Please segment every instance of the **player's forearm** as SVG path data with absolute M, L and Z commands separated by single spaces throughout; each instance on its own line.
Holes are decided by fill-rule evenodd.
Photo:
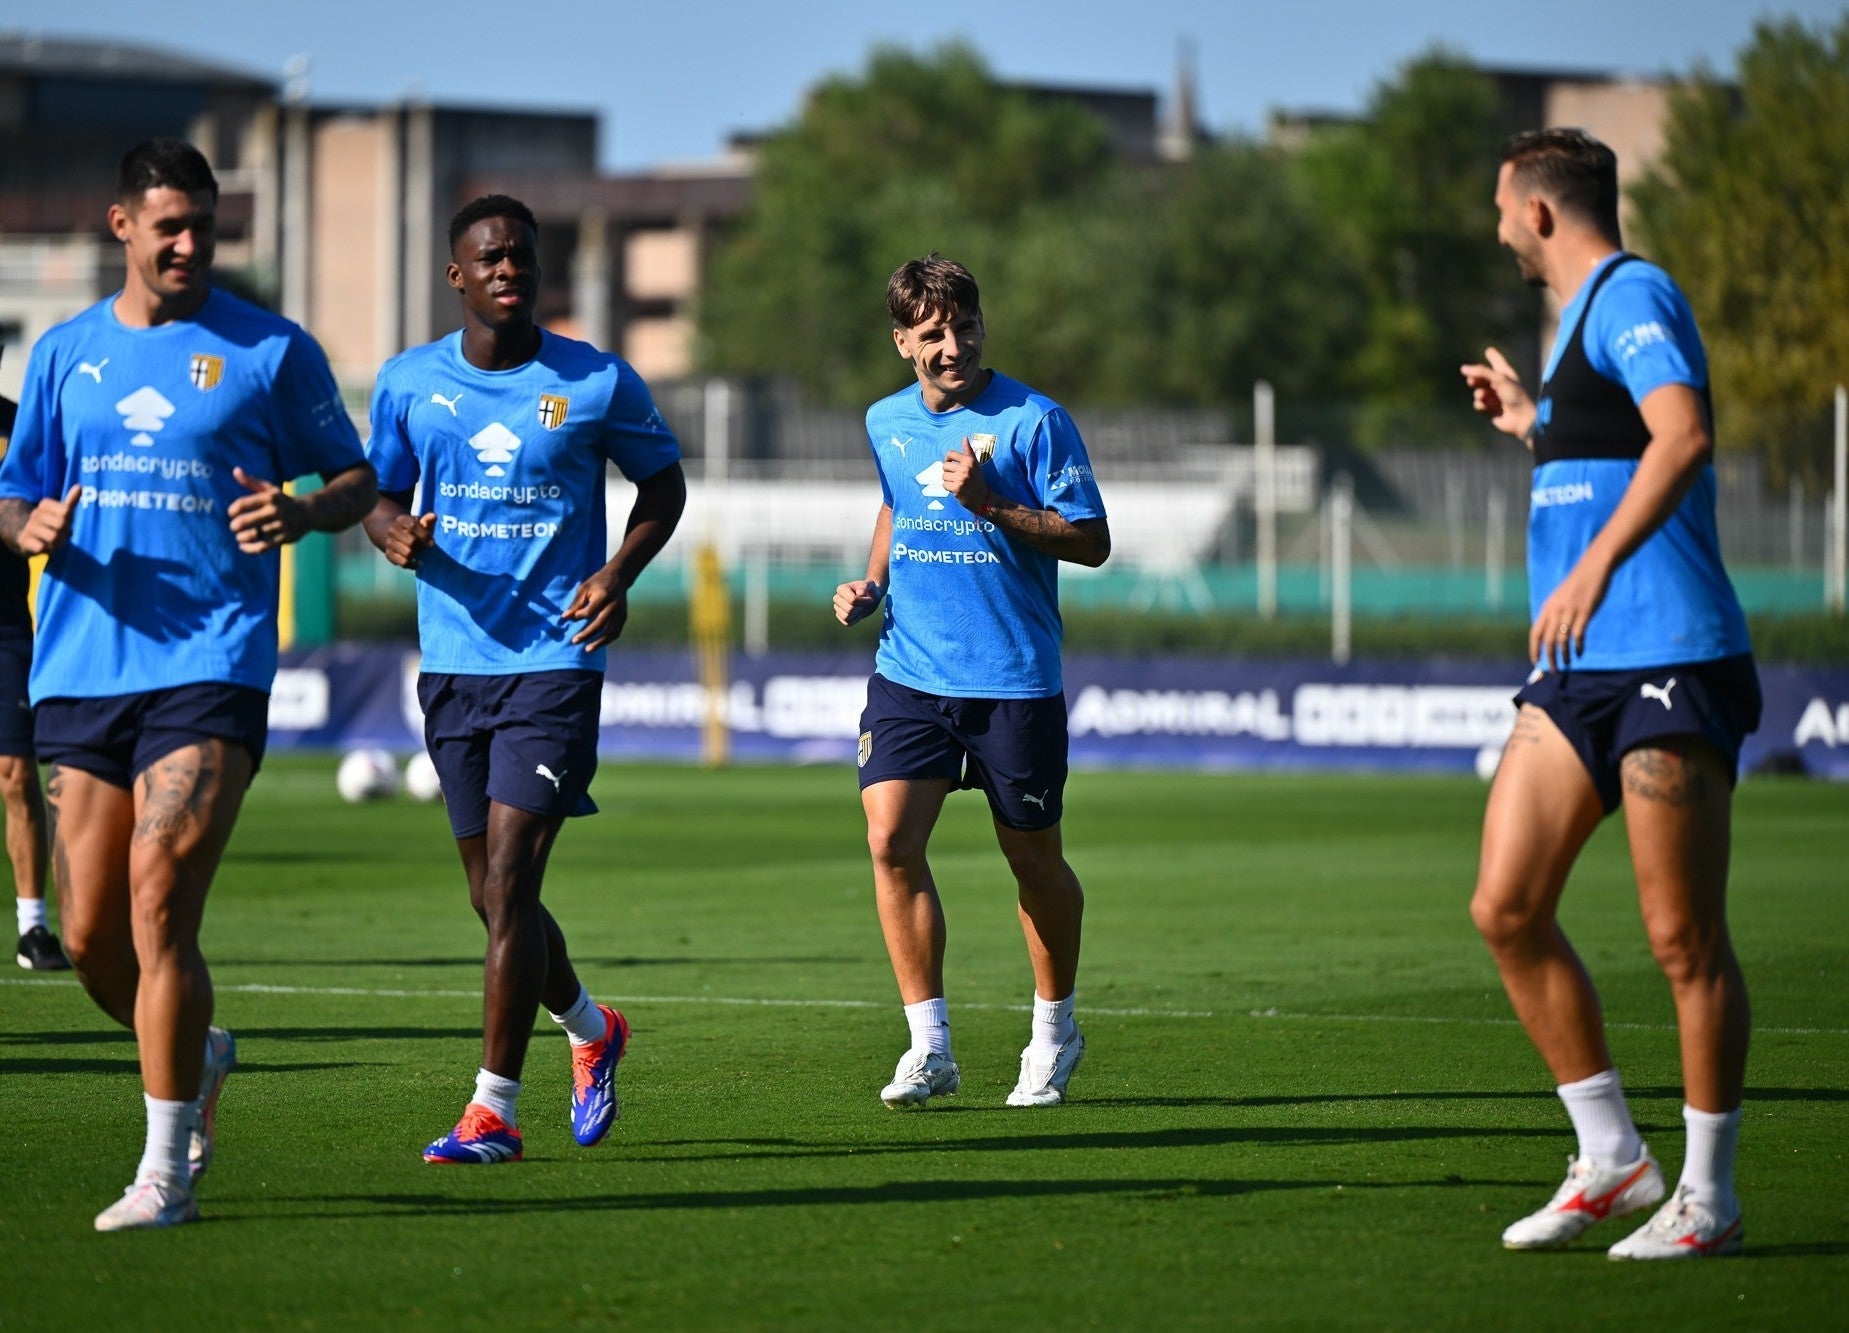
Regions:
M 676 529 L 685 508 L 686 496 L 685 477 L 678 463 L 638 484 L 638 493 L 626 525 L 624 540 L 606 568 L 612 571 L 621 587 L 627 589 L 668 542 Z
M 381 552 L 386 552 L 388 535 L 398 519 L 409 514 L 410 493 L 381 493 L 368 513 L 361 520 L 362 528 L 370 542 Z
M 1695 425 L 1668 435 L 1654 436 L 1640 458 L 1638 467 L 1613 513 L 1587 548 L 1584 558 L 1602 563 L 1609 570 L 1615 570 L 1663 525 L 1677 509 L 1711 455 L 1706 431 Z
M 298 498 L 308 526 L 311 530 L 329 532 L 341 531 L 366 518 L 377 502 L 376 474 L 369 463 L 359 463 L 327 478 L 323 487 Z
M 866 581 L 876 583 L 883 589 L 889 587 L 892 518 L 891 507 L 883 505 L 877 518 L 864 577 Z
M 1069 521 L 1055 511 L 1036 509 L 992 496 L 981 512 L 999 528 L 1044 554 L 1060 560 L 1091 567 L 1101 566 L 1110 555 L 1111 543 L 1107 520 L 1100 518 Z
M 34 507 L 24 500 L 15 498 L 0 499 L 0 540 L 16 554 L 24 554 L 19 545 L 20 535 L 32 513 Z

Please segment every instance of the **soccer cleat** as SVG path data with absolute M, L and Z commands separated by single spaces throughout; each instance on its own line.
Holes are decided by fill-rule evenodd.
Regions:
M 888 1108 L 925 1105 L 932 1096 L 956 1094 L 960 1081 L 958 1068 L 948 1055 L 917 1049 L 908 1049 L 898 1063 L 892 1082 L 881 1091 L 880 1098 Z
M 621 1112 L 616 1090 L 616 1066 L 625 1053 L 631 1029 L 620 1011 L 599 1005 L 607 1026 L 603 1041 L 571 1048 L 573 1087 L 571 1117 L 573 1135 L 580 1145 L 591 1146 L 601 1141 Z
M 20 935 L 16 949 L 16 962 L 21 968 L 33 971 L 59 971 L 71 969 L 71 964 L 65 955 L 56 936 L 41 925 L 33 927 Z
M 225 1029 L 211 1025 L 207 1031 L 206 1054 L 199 1097 L 199 1112 L 189 1138 L 188 1163 L 191 1179 L 196 1182 L 210 1167 L 215 1152 L 215 1118 L 218 1099 L 226 1080 L 237 1064 L 237 1045 L 234 1037 Z
M 1693 1200 L 1687 1185 L 1681 1185 L 1643 1227 L 1610 1248 L 1607 1256 L 1614 1260 L 1644 1260 L 1713 1257 L 1740 1253 L 1744 1241 L 1743 1215 L 1736 1201 L 1731 1217 L 1721 1218 L 1708 1206 Z
M 1071 1037 L 1052 1052 L 1044 1052 L 1030 1046 L 1023 1051 L 1018 1082 L 1005 1101 L 1010 1107 L 1031 1107 L 1059 1105 L 1063 1102 L 1068 1081 L 1082 1059 L 1085 1051 L 1085 1041 L 1075 1024 Z
M 1638 1161 L 1624 1165 L 1603 1168 L 1570 1156 L 1568 1176 L 1545 1207 L 1509 1226 L 1502 1235 L 1503 1247 L 1518 1250 L 1563 1248 L 1590 1227 L 1608 1217 L 1622 1217 L 1652 1207 L 1662 1199 L 1667 1189 L 1657 1162 L 1642 1145 Z
M 450 1133 L 429 1145 L 423 1152 L 424 1161 L 437 1164 L 490 1164 L 523 1160 L 522 1138 L 519 1130 L 509 1126 L 492 1110 L 473 1102 L 468 1105 L 461 1120 Z
M 150 1173 L 138 1178 L 125 1192 L 123 1197 L 97 1215 L 94 1221 L 95 1229 L 100 1232 L 163 1228 L 198 1220 L 199 1214 L 190 1181 L 169 1179 Z

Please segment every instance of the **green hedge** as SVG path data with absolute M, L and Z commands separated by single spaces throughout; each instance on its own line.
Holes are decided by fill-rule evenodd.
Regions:
M 1269 621 L 1247 614 L 1069 608 L 1065 613 L 1066 647 L 1075 652 L 1323 658 L 1331 651 L 1331 628 L 1325 617 L 1288 616 Z M 1352 655 L 1358 659 L 1449 659 L 1512 660 L 1525 655 L 1526 624 L 1523 619 L 1398 616 L 1356 618 L 1352 633 Z M 1849 618 L 1813 614 L 1752 617 L 1751 626 L 1757 657 L 1765 663 L 1849 666 Z M 827 649 L 859 640 L 870 642 L 878 631 L 874 621 L 846 630 L 836 625 L 826 602 L 775 601 L 768 611 L 771 646 L 778 649 Z M 370 599 L 349 594 L 340 600 L 339 633 L 346 640 L 407 640 L 416 638 L 415 610 L 402 599 Z M 686 608 L 676 603 L 642 602 L 633 605 L 623 641 L 637 646 L 672 647 L 688 643 Z M 735 640 L 744 619 L 737 603 L 732 611 Z

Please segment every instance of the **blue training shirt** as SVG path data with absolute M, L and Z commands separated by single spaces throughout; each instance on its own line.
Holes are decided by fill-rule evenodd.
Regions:
M 584 623 L 562 619 L 581 583 L 609 560 L 604 479 L 607 460 L 632 481 L 643 481 L 679 460 L 679 448 L 642 379 L 622 358 L 544 330 L 536 358 L 511 370 L 485 372 L 463 357 L 460 332 L 400 354 L 383 368 L 375 385 L 367 450 L 386 493 L 422 487 L 417 511 L 436 514 L 435 549 L 422 553 L 416 570 L 423 671 L 469 675 L 502 675 L 564 669 L 604 671 L 605 654 L 569 642 Z
M 875 669 L 897 684 L 942 696 L 974 698 L 1040 698 L 1063 690 L 1057 561 L 966 510 L 942 485 L 942 462 L 969 438 L 979 457 L 993 447 L 982 468 L 990 488 L 1001 498 L 1057 512 L 1069 521 L 1106 517 L 1083 441 L 1071 420 L 1055 402 L 1007 376 L 992 371 L 990 383 L 974 401 L 939 414 L 927 408 L 917 383 L 874 404 L 867 413 L 867 431 L 885 502 L 892 508 L 889 590 Z
M 102 697 L 213 681 L 269 690 L 276 667 L 280 553 L 241 553 L 230 531 L 229 505 L 248 493 L 233 476 L 233 467 L 278 485 L 312 471 L 331 475 L 362 463 L 364 456 L 323 354 L 302 328 L 216 289 L 193 316 L 146 329 L 123 326 L 109 297 L 46 334 L 32 351 L 10 446 L 0 470 L 0 496 L 36 503 L 83 485 L 68 542 L 51 554 L 38 592 L 39 632 L 30 682 L 31 699 Z
M 1745 618 L 1722 563 L 1716 516 L 1716 482 L 1713 466 L 1704 465 L 1673 514 L 1614 573 L 1605 599 L 1588 626 L 1584 653 L 1572 659 L 1575 669 L 1628 670 L 1717 659 L 1751 651 Z M 1695 319 L 1681 291 L 1662 269 L 1632 257 L 1614 270 L 1587 306 L 1599 275 L 1621 258 L 1615 254 L 1599 264 L 1565 308 L 1544 377 L 1551 381 L 1576 335 L 1593 372 L 1622 386 L 1634 405 L 1661 386 L 1679 383 L 1705 394 L 1709 371 Z M 1574 457 L 1541 462 L 1535 469 L 1528 532 L 1531 619 L 1567 574 L 1616 509 L 1639 464 L 1634 457 Z M 1542 397 L 1540 427 L 1545 431 L 1550 403 Z

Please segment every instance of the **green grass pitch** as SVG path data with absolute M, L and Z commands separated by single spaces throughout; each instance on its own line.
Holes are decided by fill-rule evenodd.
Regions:
M 1747 782 L 1737 800 L 1732 918 L 1757 1021 L 1739 1166 L 1749 1249 L 1740 1260 L 1621 1266 L 1603 1257 L 1626 1223 L 1606 1223 L 1565 1253 L 1505 1254 L 1498 1232 L 1552 1192 L 1573 1143 L 1548 1077 L 1511 1016 L 1466 912 L 1485 788 L 1470 780 L 1131 773 L 1075 775 L 1065 831 L 1089 900 L 1079 1003 L 1091 1050 L 1062 1109 L 1007 1110 L 1031 990 L 1007 878 L 979 796 L 953 798 L 933 845 L 950 925 L 949 985 L 962 1095 L 906 1115 L 876 1101 L 906 1038 L 874 917 L 858 802 L 847 770 L 605 767 L 593 791 L 604 813 L 565 829 L 546 890 L 592 992 L 625 1007 L 636 1033 L 620 1076 L 624 1118 L 596 1150 L 571 1143 L 565 1038 L 541 1015 L 521 1104 L 527 1162 L 485 1169 L 427 1167 L 418 1153 L 460 1114 L 478 1061 L 480 939 L 441 811 L 400 801 L 348 808 L 334 796 L 331 761 L 276 758 L 256 783 L 206 916 L 219 1019 L 237 1032 L 243 1064 L 222 1099 L 218 1160 L 200 1193 L 204 1222 L 166 1232 L 97 1236 L 90 1220 L 129 1180 L 142 1139 L 134 1047 L 69 982 L 13 972 L 0 986 L 0 1097 L 7 1118 L 0 1209 L 0 1328 L 526 1328 L 1813 1327 L 1835 1322 L 1849 1281 L 1848 788 L 1770 779 Z M 1681 1097 L 1671 1005 L 1642 940 L 1620 824 L 1597 835 L 1566 895 L 1565 922 L 1599 983 L 1633 1109 L 1672 1177 L 1682 1158 Z

